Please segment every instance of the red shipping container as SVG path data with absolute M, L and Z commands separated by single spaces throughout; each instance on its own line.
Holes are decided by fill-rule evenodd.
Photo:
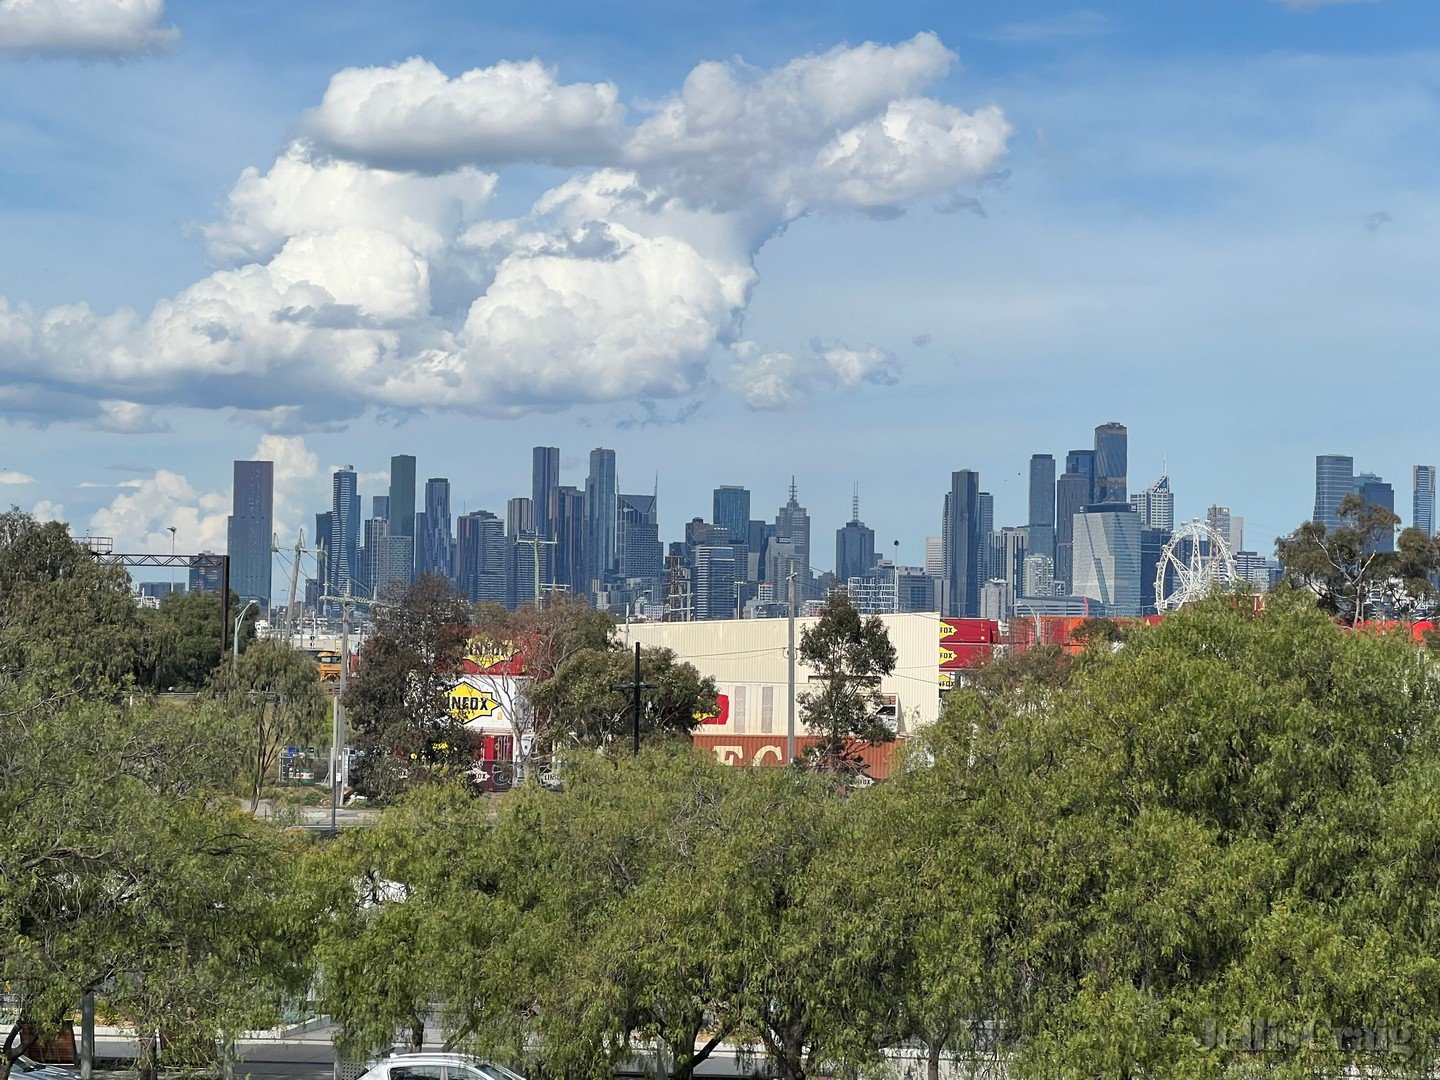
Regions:
M 942 642 L 988 643 L 993 644 L 998 640 L 999 628 L 996 620 L 962 618 L 955 619 L 941 619 L 940 638 Z
M 714 755 L 722 764 L 780 767 L 785 764 L 787 738 L 784 734 L 730 735 L 694 734 L 692 739 L 696 747 Z M 875 779 L 887 779 L 901 741 L 877 745 L 861 743 L 855 744 L 855 749 L 865 763 L 867 775 Z M 796 756 L 803 756 L 806 750 L 821 741 L 814 736 L 796 736 Z
M 987 661 L 994 654 L 994 648 L 991 644 L 977 643 L 965 643 L 950 641 L 942 645 L 942 657 L 949 656 L 940 663 L 940 670 L 955 670 L 977 666 Z

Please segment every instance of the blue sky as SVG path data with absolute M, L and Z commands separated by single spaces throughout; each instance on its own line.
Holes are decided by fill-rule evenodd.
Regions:
M 580 483 L 590 446 L 617 449 L 623 487 L 648 490 L 659 474 L 664 532 L 673 538 L 721 482 L 751 486 L 757 515 L 781 504 L 792 472 L 820 536 L 846 520 L 854 481 L 868 522 L 917 562 L 953 468 L 978 468 L 1004 523 L 1023 523 L 1027 457 L 1088 445 L 1093 426 L 1113 418 L 1129 425 L 1132 490 L 1169 468 L 1182 517 L 1218 501 L 1245 518 L 1247 546 L 1260 549 L 1310 513 L 1314 454 L 1344 451 L 1393 482 L 1408 512 L 1410 465 L 1440 458 L 1430 432 L 1436 305 L 1440 8 L 1426 0 L 1288 5 L 1270 0 L 1073 4 L 536 4 L 85 0 L 130 18 L 121 49 L 37 20 L 50 0 L 0 0 L 0 402 L 7 407 L 0 462 L 1 498 L 137 544 L 222 538 L 231 459 L 266 452 L 283 459 L 280 525 L 291 530 L 328 502 L 328 468 L 353 462 L 373 494 L 391 453 L 416 453 L 421 474 L 451 477 L 457 509 L 496 509 L 527 489 L 530 445 L 560 445 L 564 482 Z M 386 124 L 382 107 L 409 56 L 439 69 L 403 68 L 407 84 L 437 79 L 453 101 L 463 73 L 537 59 L 553 76 L 534 92 L 588 112 L 582 131 L 559 106 L 512 131 L 459 115 L 452 128 Z M 725 63 L 754 115 L 679 158 L 661 133 L 643 145 L 634 132 L 675 103 L 691 71 L 707 61 Z M 288 153 L 308 177 L 403 178 L 366 198 L 363 237 L 319 194 L 302 206 L 271 167 Z M 865 143 L 835 171 L 815 168 L 836 131 L 916 99 L 928 103 L 910 144 Z M 546 192 L 631 164 L 648 199 L 684 203 L 662 226 L 617 198 L 595 211 L 591 193 L 550 212 Z M 874 81 L 877 104 L 829 127 L 805 127 L 849 87 Z M 560 298 L 515 329 L 494 281 Z M 815 57 L 832 57 L 838 83 L 797 92 L 777 74 Z M 357 68 L 385 74 L 361 87 L 379 111 L 352 111 L 331 77 Z M 730 176 L 740 146 L 761 165 Z M 700 85 L 687 116 L 720 99 Z M 478 341 L 473 308 L 493 299 Z M 420 223 L 392 243 L 403 212 Z

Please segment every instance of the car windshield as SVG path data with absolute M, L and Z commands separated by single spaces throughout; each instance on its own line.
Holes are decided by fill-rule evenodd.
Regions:
M 491 1062 L 485 1062 L 480 1066 L 492 1080 L 525 1080 L 525 1078 L 501 1065 Z

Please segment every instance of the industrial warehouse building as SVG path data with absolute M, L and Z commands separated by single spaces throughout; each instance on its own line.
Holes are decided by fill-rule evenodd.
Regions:
M 668 648 L 713 680 L 722 699 L 720 714 L 697 730 L 700 735 L 778 736 L 782 742 L 787 732 L 788 691 L 787 622 L 784 618 L 631 624 L 617 628 L 621 642 Z M 886 700 L 886 712 L 899 736 L 908 736 L 938 719 L 941 683 L 942 631 L 958 620 L 942 620 L 935 612 L 880 615 L 898 655 L 895 671 L 881 680 L 880 691 Z M 796 678 L 797 695 L 804 692 L 815 672 L 797 661 Z M 817 618 L 796 619 L 797 652 L 802 630 L 815 624 Z M 799 721 L 800 709 L 797 703 L 797 733 L 806 733 Z

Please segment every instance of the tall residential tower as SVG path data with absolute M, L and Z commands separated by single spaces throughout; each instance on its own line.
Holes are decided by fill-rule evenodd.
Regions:
M 232 512 L 227 522 L 228 548 L 231 565 L 231 587 L 242 601 L 257 600 L 264 611 L 268 611 L 271 599 L 272 580 L 273 508 L 274 463 L 270 461 L 237 461 L 233 465 L 233 485 Z

